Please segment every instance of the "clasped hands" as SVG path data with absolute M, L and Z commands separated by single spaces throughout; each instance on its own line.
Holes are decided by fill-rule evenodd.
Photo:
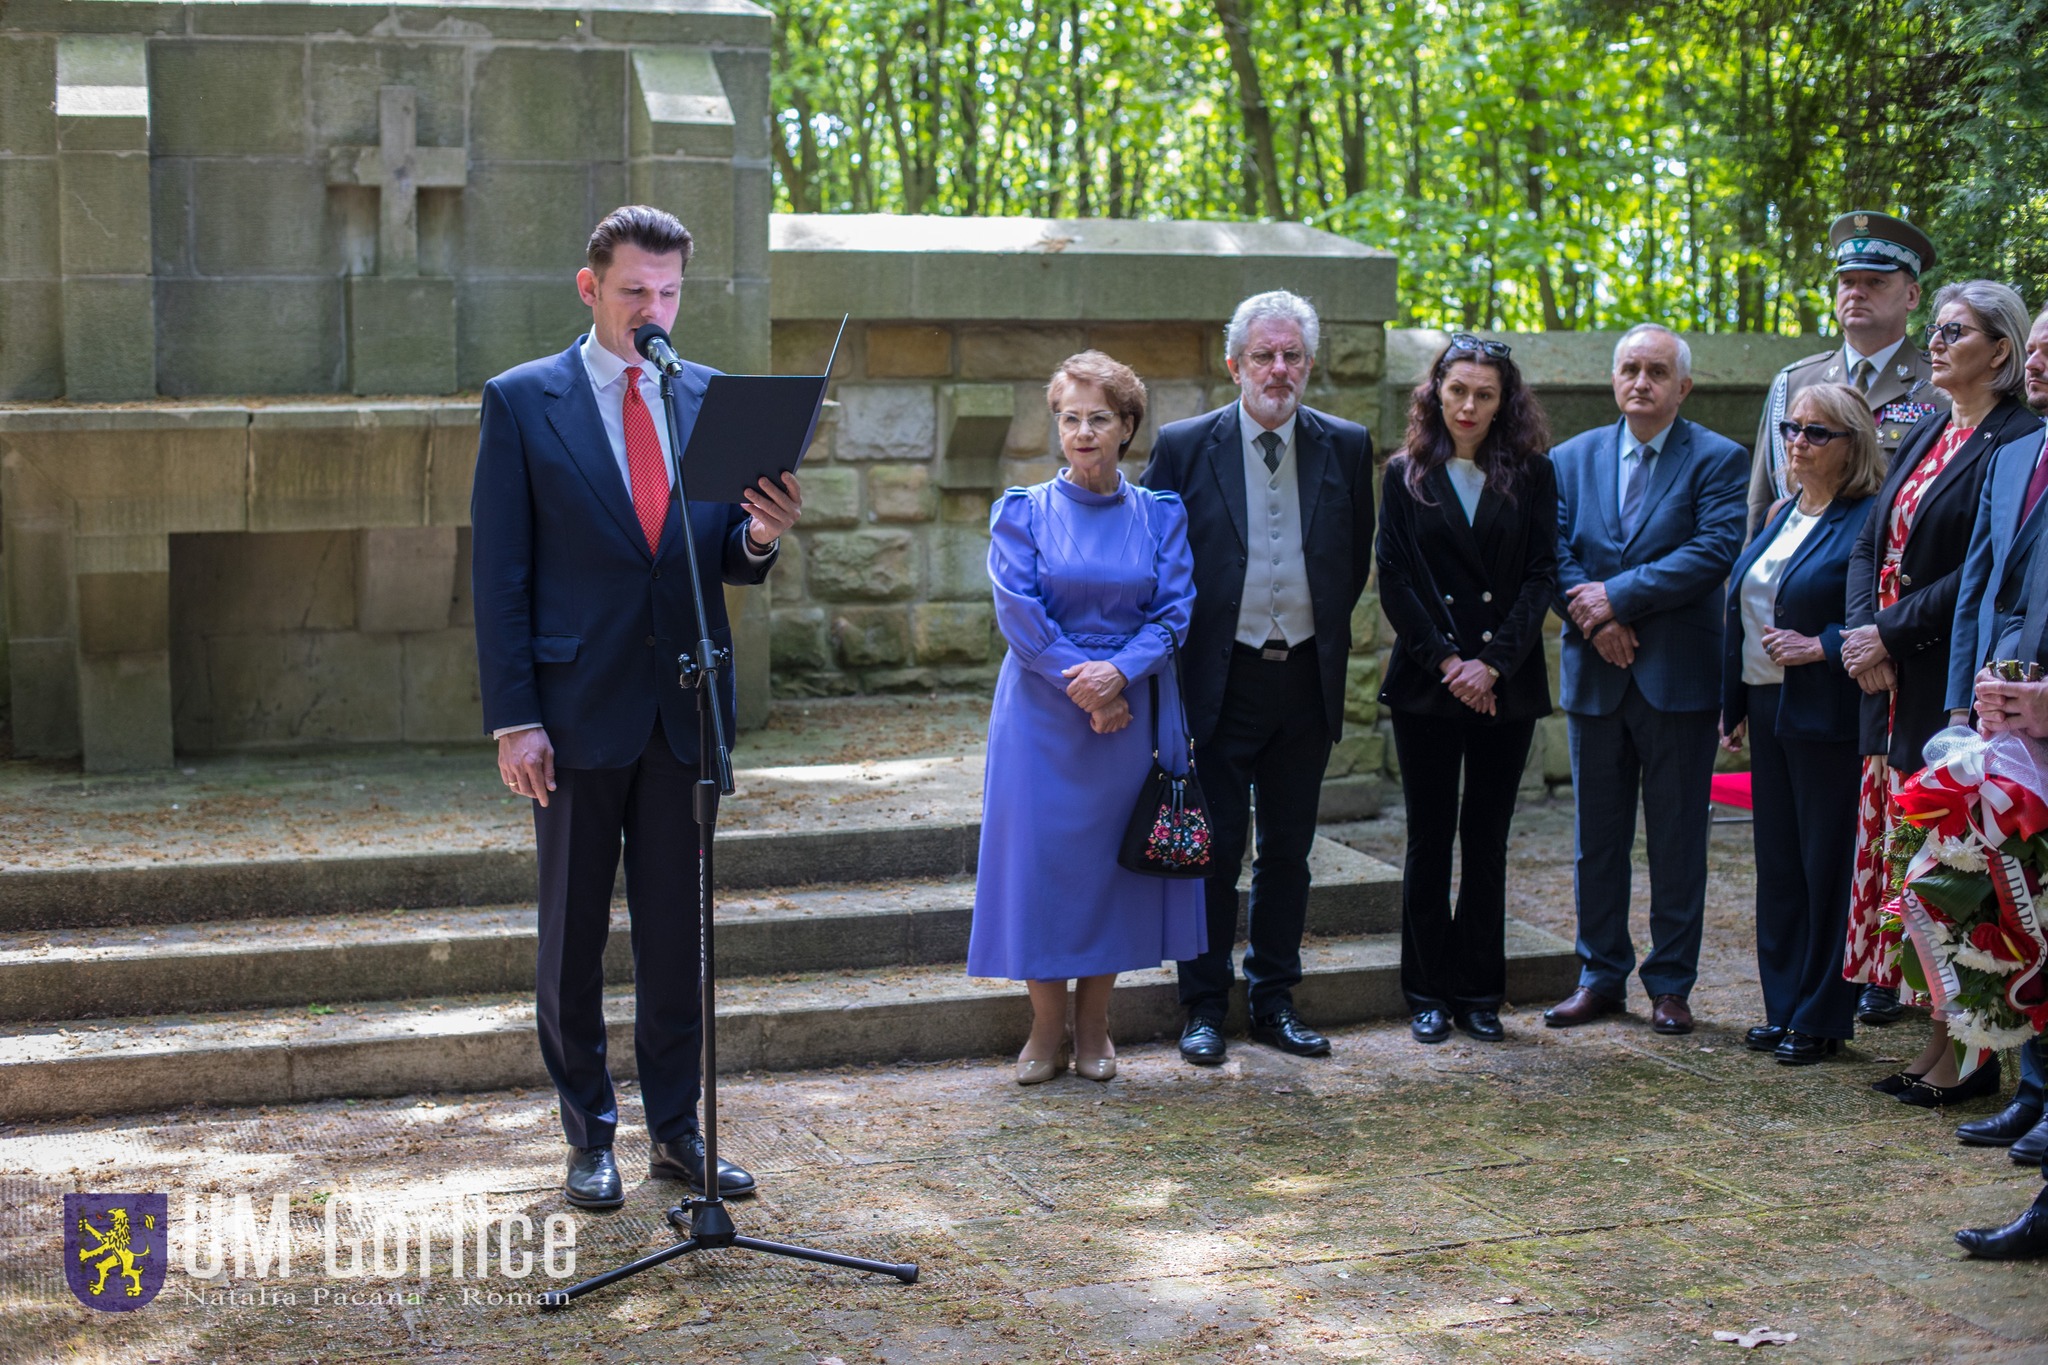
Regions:
M 1977 674 L 1974 685 L 1974 700 L 1979 732 L 1987 738 L 2001 732 L 2012 731 L 2036 739 L 2048 738 L 2048 682 L 2015 682 L 1999 678 L 1987 668 Z
M 1099 735 L 1113 733 L 1126 727 L 1131 719 L 1128 703 L 1122 694 L 1127 682 L 1124 674 L 1113 664 L 1106 661 L 1090 661 L 1066 667 L 1060 676 L 1070 679 L 1066 691 L 1069 699 L 1088 713 L 1092 730 Z
M 1487 665 L 1477 659 L 1464 659 L 1454 653 L 1441 663 L 1442 680 L 1457 700 L 1483 715 L 1492 716 L 1497 713 L 1497 704 L 1493 692 L 1495 677 Z
M 1627 669 L 1632 666 L 1639 641 L 1632 627 L 1616 619 L 1603 582 L 1589 582 L 1574 586 L 1566 592 L 1568 612 L 1574 625 L 1602 658 L 1615 667 Z
M 1842 661 L 1845 669 L 1863 692 L 1872 695 L 1894 690 L 1897 684 L 1896 666 L 1891 659 L 1876 626 L 1872 624 L 1844 631 L 1842 637 Z

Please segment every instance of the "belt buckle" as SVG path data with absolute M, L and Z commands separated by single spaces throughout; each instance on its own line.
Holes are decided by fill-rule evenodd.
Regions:
M 1292 649 L 1282 641 L 1276 642 L 1270 641 L 1260 649 L 1260 656 L 1263 661 L 1285 662 L 1289 657 Z

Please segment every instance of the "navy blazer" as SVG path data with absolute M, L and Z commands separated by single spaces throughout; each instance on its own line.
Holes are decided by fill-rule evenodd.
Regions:
M 1774 624 L 1819 639 L 1825 657 L 1821 661 L 1786 667 L 1774 732 L 1779 738 L 1849 743 L 1858 740 L 1861 690 L 1842 667 L 1842 637 L 1850 562 L 1855 542 L 1875 502 L 1874 496 L 1834 499 L 1781 573 L 1775 601 Z M 1748 716 L 1748 688 L 1741 676 L 1745 635 L 1739 594 L 1744 576 L 1789 519 L 1796 500 L 1788 498 L 1739 558 L 1731 572 L 1726 600 L 1722 685 L 1722 727 L 1728 734 Z
M 1562 706 L 1568 712 L 1605 716 L 1619 707 L 1631 675 L 1649 703 L 1662 712 L 1718 710 L 1722 622 L 1722 585 L 1743 542 L 1750 457 L 1740 446 L 1681 416 L 1675 422 L 1650 476 L 1645 513 L 1634 535 L 1624 540 L 1620 531 L 1618 443 L 1625 419 L 1575 436 L 1551 451 L 1559 492 L 1559 614 L 1563 617 Z M 1605 582 L 1614 617 L 1635 630 L 1639 643 L 1633 667 L 1625 671 L 1606 662 L 1571 622 L 1563 594 L 1587 582 Z
M 1220 409 L 1161 427 L 1141 481 L 1148 488 L 1179 493 L 1187 512 L 1197 594 L 1186 644 L 1184 677 L 1186 712 L 1193 741 L 1206 745 L 1219 720 L 1243 591 L 1248 543 L 1244 451 L 1236 401 Z M 1372 563 L 1374 515 L 1371 440 L 1364 426 L 1302 406 L 1298 411 L 1293 454 L 1297 461 L 1304 559 L 1328 731 L 1333 740 L 1341 734 L 1353 611 L 1365 586 Z
M 579 340 L 564 352 L 513 368 L 485 385 L 472 504 L 474 601 L 485 731 L 535 722 L 544 724 L 561 767 L 612 768 L 634 764 L 645 749 L 659 713 L 672 751 L 685 764 L 698 761 L 695 701 L 679 687 L 677 659 L 697 641 L 676 498 L 671 497 L 658 550 L 651 553 L 602 423 Z M 720 585 L 762 582 L 775 557 L 753 564 L 743 544 L 748 515 L 739 505 L 690 503 L 689 510 L 713 640 L 728 648 L 732 640 Z M 686 445 L 712 371 L 689 363 L 674 385 L 679 438 Z M 720 678 L 725 714 L 733 716 L 733 669 Z
M 1902 485 L 1947 429 L 1951 415 L 1946 409 L 1928 415 L 1912 428 L 1893 458 L 1875 508 L 1858 543 L 1849 581 L 1849 629 L 1875 624 L 1898 676 L 1895 692 L 1867 695 L 1862 702 L 1862 753 L 1883 756 L 1903 774 L 1920 769 L 1925 741 L 1946 725 L 1951 643 L 1964 566 L 1992 452 L 2043 425 L 2016 397 L 2002 400 L 1983 420 L 1922 496 L 1899 563 L 1899 598 L 1891 608 L 1878 610 L 1879 582 L 1894 504 Z
M 1397 633 L 1379 700 L 1393 709 L 1474 723 L 1542 717 L 1552 711 L 1547 665 L 1541 643 L 1545 618 L 1556 591 L 1556 486 L 1550 460 L 1536 457 L 1521 471 L 1509 497 L 1484 487 L 1469 522 L 1447 470 L 1441 465 L 1424 475 L 1424 499 L 1418 499 L 1408 486 L 1408 457 L 1402 453 L 1389 461 L 1383 478 L 1377 558 L 1381 607 Z M 1487 663 L 1500 675 L 1493 688 L 1496 716 L 1488 717 L 1459 702 L 1442 682 L 1442 663 L 1453 654 Z
M 1969 548 L 1961 571 L 1948 660 L 1947 709 L 1966 709 L 1972 706 L 1975 675 L 1994 645 L 1999 600 L 2003 597 L 2023 608 L 2024 579 L 2044 522 L 2048 522 L 2048 495 L 2021 521 L 2026 490 L 2041 456 L 2048 432 L 2037 430 L 1994 450 L 1976 511 Z

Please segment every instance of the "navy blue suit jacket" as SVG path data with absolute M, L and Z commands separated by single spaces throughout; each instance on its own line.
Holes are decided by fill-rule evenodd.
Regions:
M 649 741 L 657 714 L 678 760 L 697 762 L 695 701 L 679 687 L 677 660 L 697 639 L 676 498 L 671 498 L 657 553 L 651 552 L 603 426 L 578 339 L 567 351 L 510 369 L 485 385 L 472 505 L 474 600 L 485 730 L 537 722 L 545 726 L 561 767 L 616 768 L 636 763 Z M 762 582 L 774 558 L 755 566 L 743 547 L 747 515 L 739 505 L 691 503 L 689 510 L 713 637 L 722 647 L 732 644 L 720 583 Z M 674 383 L 679 437 L 686 447 L 712 369 L 690 363 Z M 733 669 L 720 680 L 726 717 L 733 716 Z
M 1825 656 L 1821 661 L 1785 668 L 1774 733 L 1782 738 L 1853 743 L 1858 739 L 1862 691 L 1843 669 L 1841 655 L 1850 562 L 1856 541 L 1874 505 L 1874 495 L 1833 501 L 1782 572 L 1776 593 L 1774 625 L 1819 639 Z M 1722 691 L 1722 728 L 1729 733 L 1748 716 L 1748 687 L 1741 677 L 1745 633 L 1740 607 L 1740 584 L 1750 568 L 1787 521 L 1796 500 L 1790 500 L 1771 517 L 1732 568 L 1727 596 Z
M 2026 490 L 2043 450 L 2045 431 L 2038 430 L 2002 445 L 1991 456 L 1991 465 L 1979 498 L 1969 548 L 1961 572 L 1948 661 L 1947 708 L 1953 710 L 1972 706 L 1975 675 L 1995 643 L 1997 600 L 2009 585 L 2014 596 L 2023 590 L 2026 569 L 2048 515 L 2048 495 L 2022 523 L 2021 516 Z
M 1650 705 L 1661 711 L 1714 711 L 1720 707 L 1722 587 L 1743 540 L 1750 457 L 1740 446 L 1680 416 L 1675 423 L 1650 475 L 1645 514 L 1632 538 L 1620 535 L 1618 443 L 1624 420 L 1576 435 L 1551 451 L 1559 493 L 1559 613 L 1563 617 L 1562 706 L 1569 713 L 1609 715 L 1621 704 L 1631 674 Z M 1614 616 L 1635 630 L 1639 644 L 1632 669 L 1623 670 L 1606 662 L 1570 621 L 1563 594 L 1586 582 L 1605 582 Z

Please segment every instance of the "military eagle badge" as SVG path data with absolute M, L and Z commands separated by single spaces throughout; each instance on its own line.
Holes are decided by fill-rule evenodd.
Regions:
M 168 1261 L 168 1196 L 164 1193 L 114 1194 L 68 1194 L 64 1195 L 64 1253 L 66 1281 L 74 1295 L 87 1306 L 104 1311 L 131 1311 L 149 1304 L 163 1287 Z

